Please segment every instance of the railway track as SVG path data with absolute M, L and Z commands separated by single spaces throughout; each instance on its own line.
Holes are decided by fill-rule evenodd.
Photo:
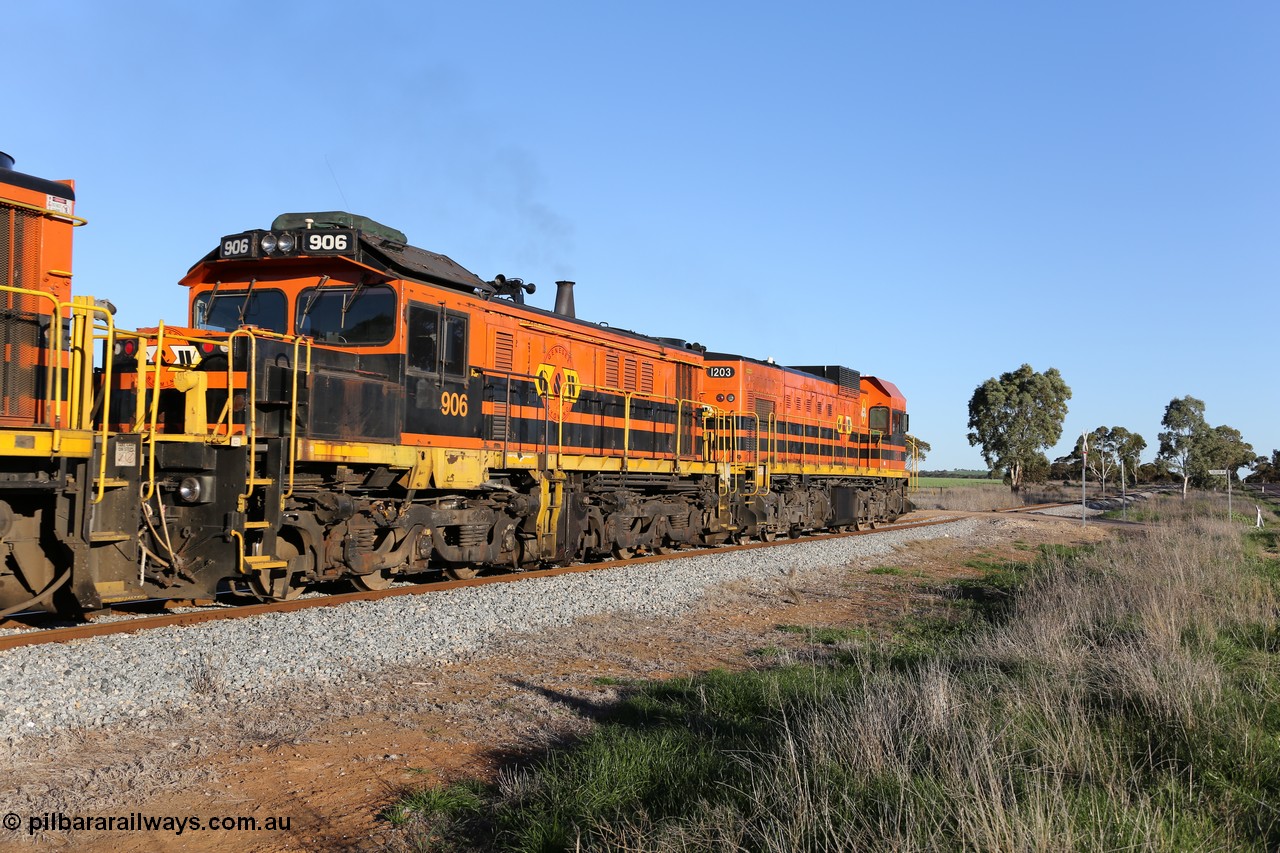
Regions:
M 883 525 L 871 530 L 820 534 L 770 542 L 753 542 L 736 545 L 682 550 L 675 553 L 575 565 L 535 571 L 495 575 L 463 580 L 448 580 L 405 585 L 382 590 L 332 594 L 285 601 L 201 609 L 192 611 L 138 616 L 64 627 L 42 628 L 10 623 L 0 625 L 7 628 L 20 627 L 28 630 L 0 636 L 0 651 L 27 646 L 70 642 L 82 639 L 138 632 L 156 628 L 193 625 L 225 619 L 234 619 L 334 606 L 357 601 L 371 601 L 406 595 L 418 595 L 455 589 L 585 572 L 598 572 L 700 555 L 785 546 L 791 544 L 869 535 L 890 531 L 927 527 L 952 522 L 963 516 L 949 513 L 946 517 L 921 521 Z
M 1038 504 L 1017 506 L 999 509 L 994 511 L 1001 513 L 1027 513 L 1047 509 L 1077 505 L 1079 504 L 1075 502 L 1051 502 Z

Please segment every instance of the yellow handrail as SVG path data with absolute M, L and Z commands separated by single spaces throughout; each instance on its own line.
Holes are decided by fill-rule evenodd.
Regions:
M 305 342 L 306 348 L 306 374 L 310 375 L 312 352 L 312 339 L 308 337 L 298 337 L 294 342 L 293 374 L 291 388 L 290 425 L 289 429 L 290 447 L 288 481 L 288 489 L 281 494 L 280 501 L 281 510 L 284 508 L 286 500 L 292 496 L 294 492 L 298 444 L 297 434 L 298 362 L 300 346 Z
M 100 314 L 105 321 L 105 335 L 100 338 L 92 333 L 92 327 L 88 331 L 93 340 L 101 339 L 106 341 L 103 370 L 102 385 L 104 398 L 100 432 L 101 450 L 99 457 L 98 488 L 91 503 L 96 504 L 103 500 L 106 486 L 107 446 L 109 438 L 109 427 L 110 395 L 113 372 L 114 346 L 115 329 L 113 316 L 108 310 L 95 304 L 90 304 L 89 297 L 82 297 L 85 301 L 78 306 L 86 315 Z M 92 354 L 82 354 L 89 369 L 85 372 L 85 378 L 92 375 Z M 84 425 L 91 426 L 87 419 L 88 412 L 83 412 Z
M 104 411 L 109 411 L 115 330 L 114 319 L 109 311 L 86 296 L 73 297 L 72 302 L 64 302 L 51 293 L 0 284 L 0 291 L 33 297 L 50 302 L 53 308 L 49 315 L 50 339 L 46 361 L 46 396 L 40 401 L 45 407 L 48 426 L 52 428 L 51 450 L 56 453 L 62 448 L 63 404 L 67 405 L 69 428 L 75 431 L 93 430 L 86 401 L 90 397 L 93 372 L 91 352 L 94 340 L 107 341 L 103 378 Z M 106 465 L 106 447 L 110 435 L 108 418 L 104 415 L 100 432 L 101 443 L 97 492 L 91 503 L 100 503 L 105 493 Z M 67 389 L 63 388 L 63 325 L 64 313 L 76 332 L 73 351 L 69 345 L 67 351 Z M 96 334 L 92 318 L 98 314 L 105 325 L 105 334 Z M 76 386 L 74 400 L 70 386 L 74 378 Z
M 87 220 L 70 214 L 20 202 L 7 198 L 0 202 L 0 206 L 14 207 L 36 212 L 49 217 L 67 221 L 74 227 L 79 227 L 87 224 Z
M 56 430 L 61 427 L 61 405 L 62 401 L 61 384 L 62 373 L 55 357 L 51 357 L 46 360 L 46 386 L 48 390 L 45 398 L 41 401 L 52 413 L 47 415 L 50 426 Z M 0 284 L 0 292 L 5 292 L 31 296 L 50 301 L 53 305 L 50 323 L 52 331 L 52 345 L 48 348 L 51 353 L 56 354 L 62 352 L 62 313 L 66 304 L 57 299 L 55 295 L 46 292 Z

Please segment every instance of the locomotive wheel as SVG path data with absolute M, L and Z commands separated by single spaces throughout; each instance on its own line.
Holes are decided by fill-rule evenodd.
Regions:
M 352 575 L 350 579 L 353 585 L 361 591 L 377 591 L 386 589 L 391 586 L 393 579 L 392 573 L 387 570 L 380 570 L 363 575 Z
M 451 566 L 444 569 L 444 574 L 449 578 L 453 580 L 468 580 L 473 579 L 479 575 L 480 570 L 472 566 Z
M 635 557 L 639 548 L 633 547 L 614 546 L 612 549 L 612 554 L 615 559 L 629 559 Z

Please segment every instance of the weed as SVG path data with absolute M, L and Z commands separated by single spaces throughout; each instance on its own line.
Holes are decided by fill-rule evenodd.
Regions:
M 864 628 L 841 628 L 829 626 L 778 625 L 777 630 L 782 632 L 805 635 L 810 642 L 825 645 L 832 645 L 863 641 L 870 638 L 870 632 Z

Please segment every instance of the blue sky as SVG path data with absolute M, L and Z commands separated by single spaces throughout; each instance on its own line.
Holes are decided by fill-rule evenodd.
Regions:
M 926 467 L 982 467 L 980 452 L 966 443 L 967 402 L 978 384 L 1022 364 L 1058 368 L 1074 391 L 1058 456 L 1087 428 L 1120 425 L 1145 435 L 1152 458 L 1165 404 L 1187 393 L 1205 400 L 1210 423 L 1236 426 L 1260 454 L 1280 446 L 1275 338 L 1280 264 L 1280 5 L 1273 2 L 847 3 L 114 3 L 21 1 L 6 10 L 6 61 L 22 84 L 8 87 L 0 145 L 30 175 L 77 179 L 78 213 L 91 221 L 77 233 L 76 288 L 114 301 L 127 327 L 184 320 L 186 291 L 174 282 L 224 234 L 265 226 L 281 211 L 349 209 L 405 231 L 413 244 L 448 255 L 486 279 L 500 272 L 541 284 L 534 302 L 550 307 L 556 278 L 576 279 L 578 316 L 792 364 L 839 363 L 895 381 L 908 397 L 914 433 L 934 445 Z

